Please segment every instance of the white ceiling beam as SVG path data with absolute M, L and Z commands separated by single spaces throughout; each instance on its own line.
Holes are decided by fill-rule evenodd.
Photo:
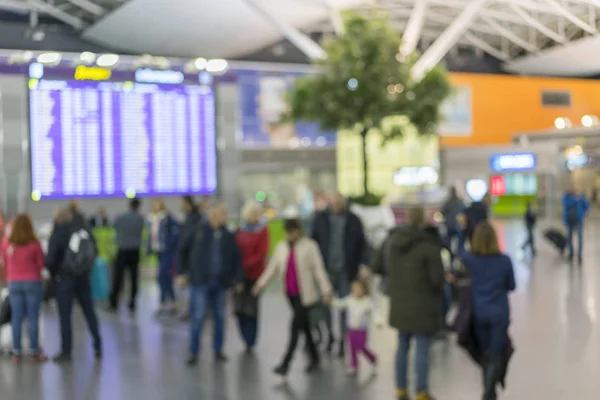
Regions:
M 540 22 L 525 11 L 515 4 L 511 4 L 511 9 L 531 26 L 537 30 L 551 39 L 559 43 L 563 44 L 567 42 L 567 39 L 561 35 L 555 32 Z
M 280 31 L 282 35 L 307 56 L 311 59 L 327 59 L 327 54 L 326 53 L 319 44 L 293 26 L 283 21 L 276 17 L 260 3 L 254 0 L 246 0 L 246 3 L 272 25 Z
M 70 3 L 78 7 L 95 15 L 96 16 L 103 16 L 106 12 L 106 10 L 102 7 L 96 4 L 89 0 L 66 0 Z
M 521 38 L 492 19 L 487 17 L 481 17 L 487 23 L 495 30 L 502 36 L 526 50 L 530 52 L 536 52 L 538 51 L 537 47 L 531 44 L 525 40 Z
M 425 52 L 414 65 L 411 72 L 414 79 L 418 80 L 422 79 L 428 71 L 440 62 L 447 53 L 457 42 L 466 31 L 471 23 L 477 16 L 479 12 L 488 2 L 488 0 L 470 0 L 470 2 L 439 37 Z
M 0 8 L 10 9 L 30 12 L 33 11 L 37 11 L 51 16 L 78 30 L 83 29 L 85 26 L 84 22 L 80 19 L 70 14 L 65 12 L 50 4 L 39 0 L 29 0 L 26 2 L 15 0 L 0 0 Z
M 467 32 L 464 37 L 471 45 L 483 51 L 500 60 L 507 61 L 511 58 L 509 56 L 500 50 L 494 47 L 478 37 L 472 34 Z
M 403 42 L 399 50 L 401 54 L 406 55 L 412 54 L 417 48 L 425 20 L 428 3 L 428 0 L 416 0 L 405 30 L 402 37 Z
M 550 6 L 554 7 L 555 10 L 566 19 L 576 25 L 583 30 L 591 34 L 596 34 L 597 32 L 596 28 L 592 26 L 585 22 L 575 15 L 556 0 L 546 0 Z

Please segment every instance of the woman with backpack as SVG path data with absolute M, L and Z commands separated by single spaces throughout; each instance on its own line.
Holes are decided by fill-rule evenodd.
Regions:
M 27 317 L 27 323 L 29 338 L 29 356 L 33 362 L 45 362 L 47 358 L 41 349 L 39 343 L 39 318 L 43 292 L 42 277 L 41 272 L 44 266 L 44 254 L 40 243 L 35 234 L 30 217 L 24 213 L 17 216 L 13 223 L 9 237 L 3 242 L 2 251 L 2 258 L 7 274 L 11 312 L 11 320 L 13 343 L 13 354 L 15 363 L 21 363 L 23 356 L 23 351 L 21 342 L 23 319 Z

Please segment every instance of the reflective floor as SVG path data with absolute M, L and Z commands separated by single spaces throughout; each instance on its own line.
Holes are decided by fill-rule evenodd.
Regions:
M 272 368 L 279 360 L 287 339 L 288 307 L 277 291 L 265 295 L 263 299 L 260 344 L 254 357 L 245 356 L 234 319 L 229 321 L 226 349 L 231 361 L 223 365 L 215 365 L 210 352 L 210 326 L 204 339 L 204 352 L 198 367 L 190 369 L 184 366 L 187 344 L 187 325 L 175 321 L 159 323 L 152 318 L 156 293 L 150 284 L 144 292 L 143 301 L 137 316 L 100 314 L 105 345 L 105 359 L 100 363 L 95 362 L 86 330 L 78 314 L 74 363 L 69 366 L 46 365 L 42 366 L 23 365 L 17 368 L 8 360 L 0 360 L 0 399 L 15 400 L 50 399 L 54 400 L 205 399 L 223 400 L 320 399 L 394 399 L 393 370 L 395 335 L 391 330 L 374 331 L 371 337 L 372 346 L 381 357 L 380 372 L 376 378 L 370 378 L 367 367 L 356 380 L 345 377 L 345 365 L 338 359 L 325 359 L 322 372 L 308 377 L 303 372 L 305 358 L 299 351 L 286 386 L 271 374 Z M 600 257 L 600 246 L 593 243 L 600 229 L 600 222 L 589 223 L 586 229 L 587 246 L 583 268 L 569 266 L 558 257 L 556 251 L 539 239 L 539 256 L 532 264 L 522 260 L 516 249 L 524 237 L 520 222 L 498 223 L 499 232 L 507 249 L 514 255 L 519 290 L 512 296 L 513 323 L 511 329 L 517 351 L 509 373 L 507 391 L 500 397 L 504 399 L 597 399 L 600 395 L 600 380 L 597 375 L 600 365 L 600 331 L 596 323 L 598 317 L 600 274 L 597 270 Z M 442 400 L 471 400 L 480 398 L 480 373 L 451 337 L 446 341 L 437 342 L 433 350 L 431 383 L 433 392 Z M 59 345 L 57 318 L 50 310 L 45 317 L 45 347 L 49 353 L 56 351 Z

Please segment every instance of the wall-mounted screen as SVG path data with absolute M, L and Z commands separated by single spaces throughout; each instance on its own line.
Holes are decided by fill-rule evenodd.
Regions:
M 211 88 L 191 85 L 168 85 L 125 82 L 65 81 L 31 79 L 29 83 L 30 95 L 30 132 L 32 196 L 33 200 L 95 197 L 154 196 L 189 194 L 207 195 L 215 192 L 217 185 L 214 96 Z

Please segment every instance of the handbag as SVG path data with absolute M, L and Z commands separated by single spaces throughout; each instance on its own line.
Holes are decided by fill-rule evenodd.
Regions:
M 11 310 L 10 299 L 8 295 L 3 301 L 0 307 L 0 326 L 11 323 L 12 314 Z
M 234 306 L 235 314 L 239 316 L 243 316 L 256 318 L 258 315 L 258 297 L 253 295 L 251 292 L 251 288 L 247 288 L 245 287 L 243 292 L 235 293 L 234 298 Z

